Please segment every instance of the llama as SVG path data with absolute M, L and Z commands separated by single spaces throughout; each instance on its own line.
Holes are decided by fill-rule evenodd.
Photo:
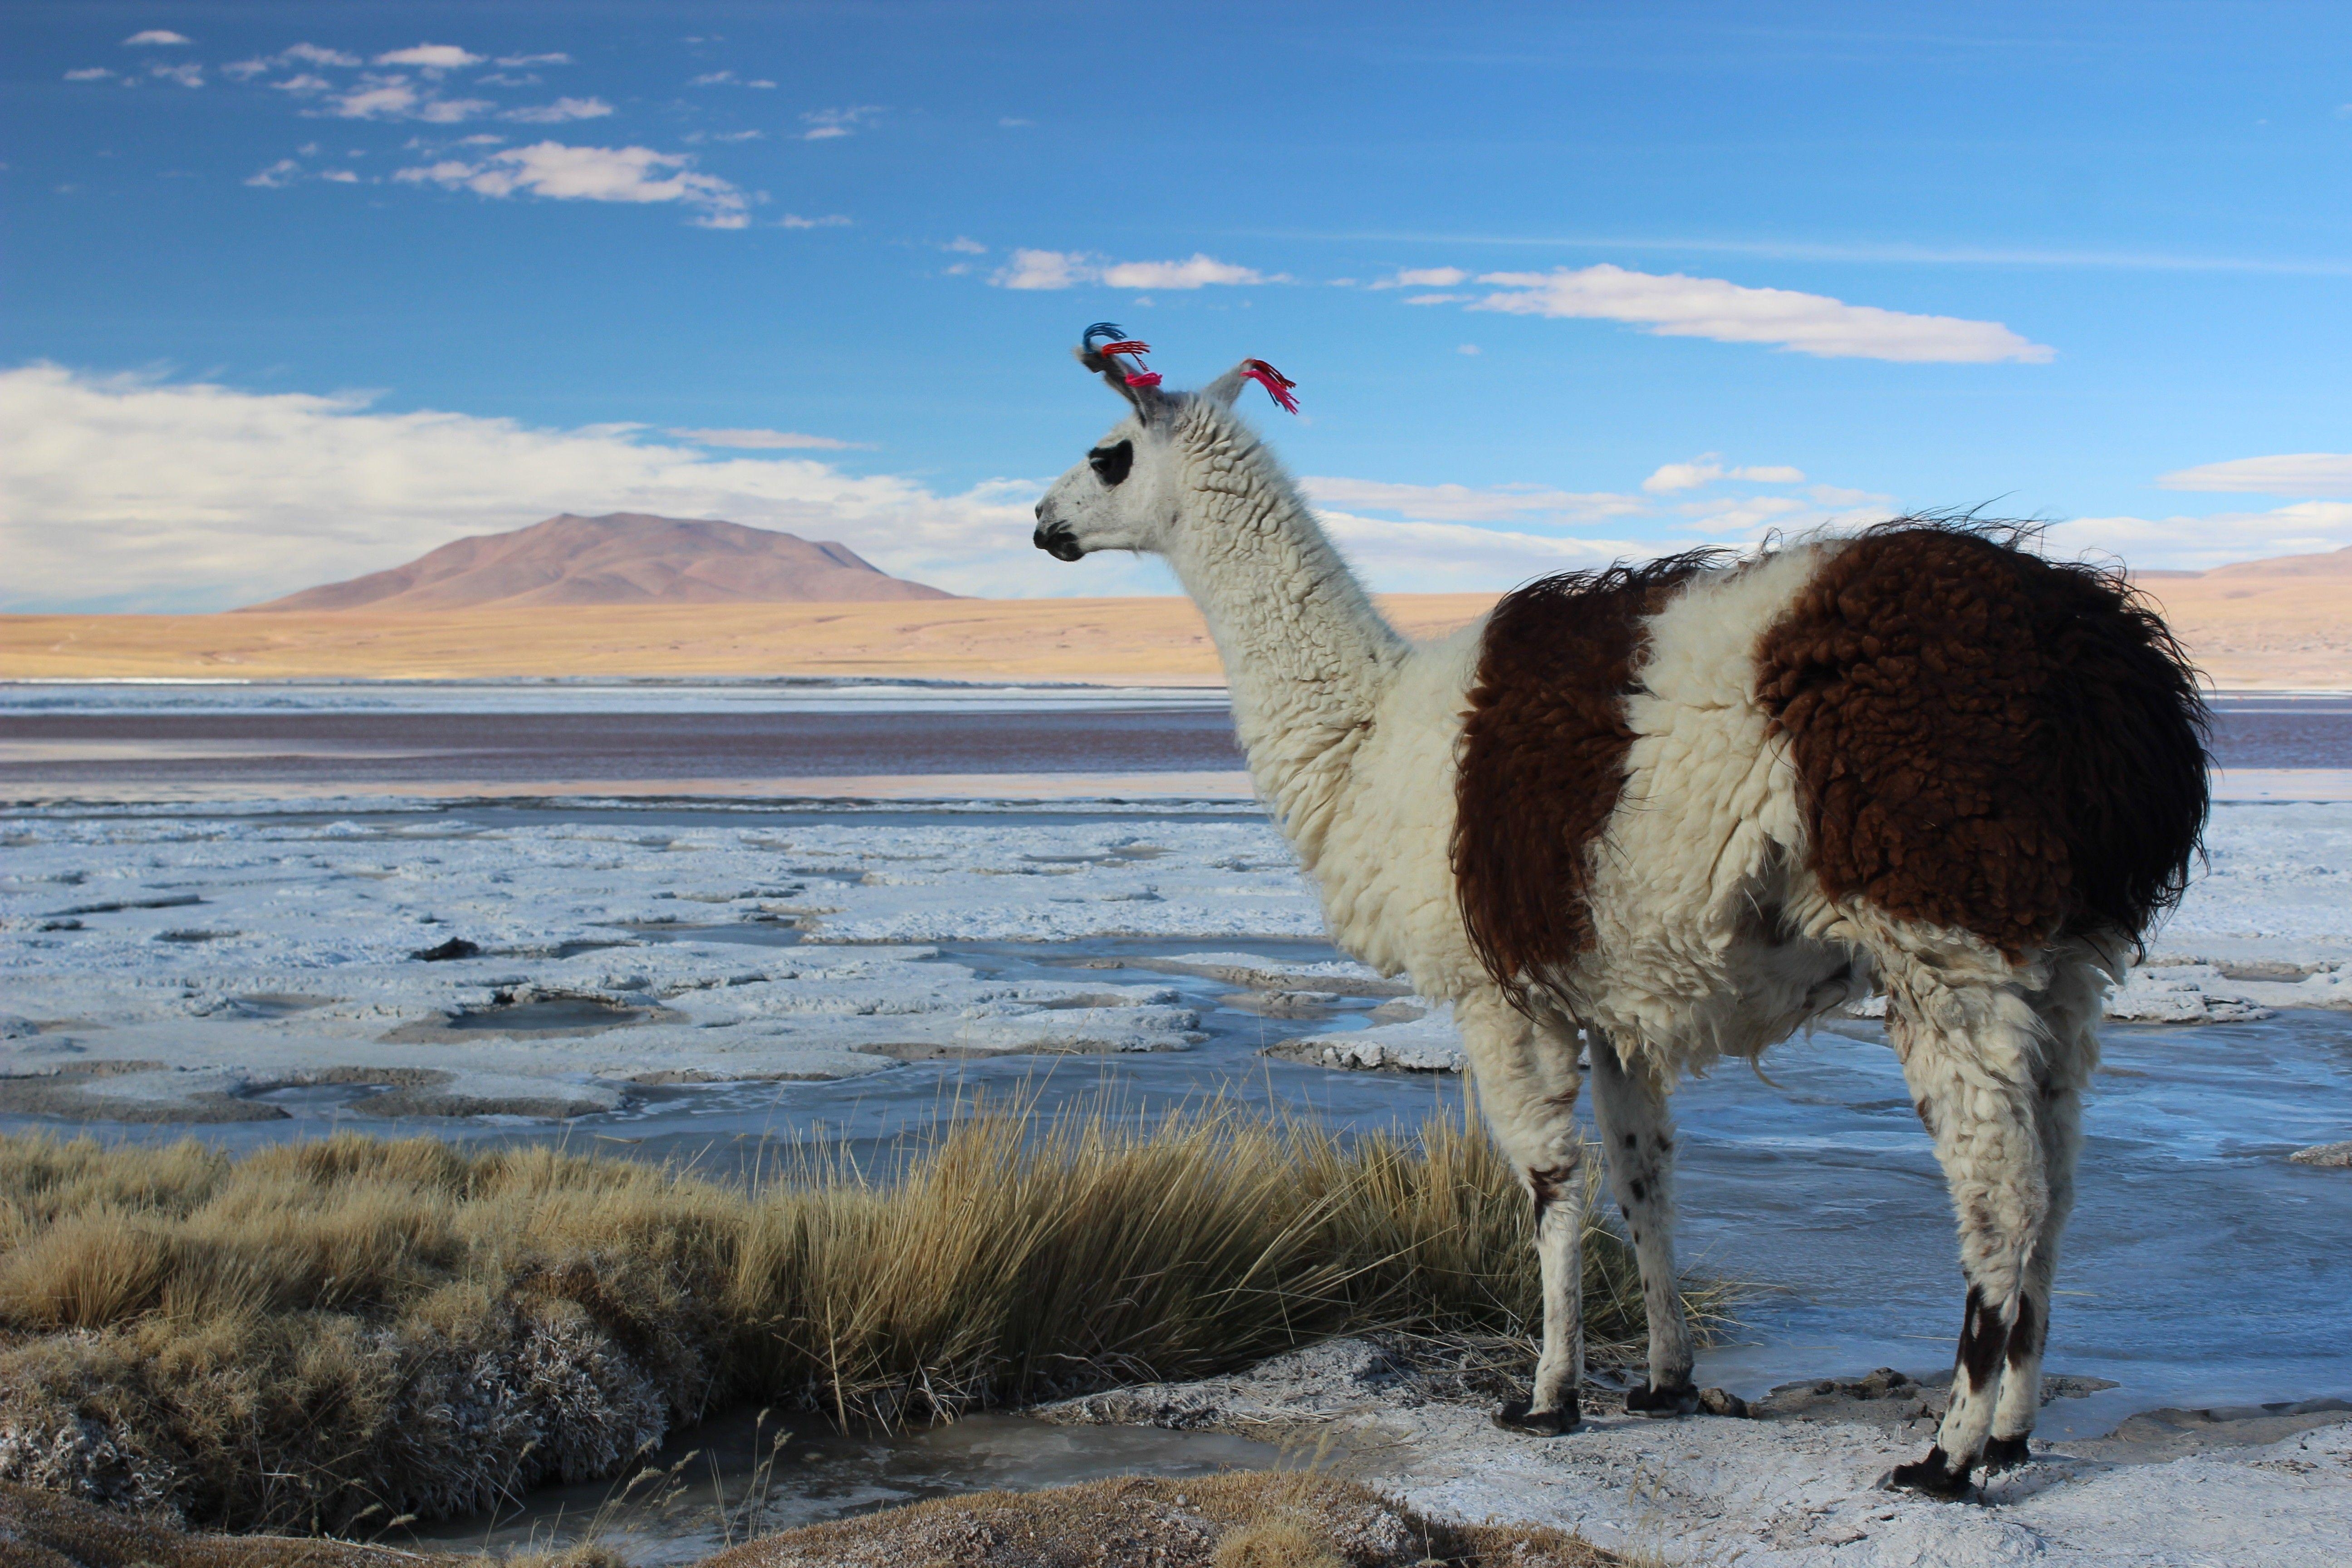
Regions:
M 1165 392 L 1117 327 L 1089 328 L 1079 358 L 1129 404 L 1128 414 L 1038 503 L 1034 543 L 1065 563 L 1107 549 L 1164 556 L 1202 612 L 1223 665 L 1253 781 L 1315 886 L 1336 945 L 1454 1008 L 1486 1121 L 1532 1198 L 1544 1315 L 1533 1388 L 1496 1415 L 1507 1428 L 1557 1436 L 1579 1426 L 1582 1359 L 1576 1106 L 1586 1047 L 1608 1183 L 1637 1251 L 1648 1323 L 1647 1383 L 1627 1394 L 1629 1411 L 1661 1417 L 1695 1412 L 1692 1348 L 1675 1279 L 1669 1094 L 1681 1073 L 1757 1054 L 1825 1011 L 1881 989 L 1890 1040 L 1949 1185 L 1967 1296 L 1950 1402 L 1928 1454 L 1895 1470 L 1893 1484 L 1946 1499 L 1968 1494 L 1972 1472 L 2023 1464 L 2036 1415 L 2057 1239 L 2071 1207 L 2083 1089 L 2096 1064 L 2100 1000 L 2154 917 L 2179 897 L 2207 812 L 2205 715 L 2190 668 L 2163 624 L 2110 574 L 2042 560 L 1998 530 L 1947 519 L 1900 519 L 1853 537 L 1805 539 L 1737 563 L 1708 552 L 1533 582 L 1452 638 L 1413 646 L 1387 625 L 1234 402 L 1252 380 L 1294 408 L 1279 373 L 1249 360 L 1194 394 Z

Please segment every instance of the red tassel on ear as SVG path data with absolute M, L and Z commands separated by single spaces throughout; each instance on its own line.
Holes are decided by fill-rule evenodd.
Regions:
M 1131 387 L 1146 388 L 1159 386 L 1162 379 L 1159 374 L 1149 371 L 1143 363 L 1141 356 L 1150 351 L 1148 343 L 1133 340 L 1122 340 L 1100 345 L 1097 352 L 1108 358 L 1123 355 L 1134 357 L 1137 362 L 1136 371 L 1124 374 L 1125 384 Z
M 1283 375 L 1266 362 L 1255 359 L 1247 359 L 1243 362 L 1243 376 L 1263 385 L 1276 402 L 1286 411 L 1295 415 L 1298 412 L 1298 403 L 1290 392 L 1297 384 Z

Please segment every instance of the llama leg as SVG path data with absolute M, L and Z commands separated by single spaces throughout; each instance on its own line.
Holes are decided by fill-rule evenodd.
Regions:
M 1928 971 L 1917 970 L 1890 985 L 1889 1028 L 1916 1105 L 1933 1137 L 1957 1213 L 1967 1299 L 1949 1402 L 1934 1447 L 1922 1460 L 1895 1468 L 1894 1485 L 1946 1498 L 1964 1496 L 1989 1440 L 2010 1340 L 2025 1309 L 2026 1279 L 2047 1218 L 2048 1191 L 2035 1112 L 2034 1071 L 2043 1050 L 2039 1021 L 2022 996 L 2005 985 L 1941 985 Z
M 2098 1062 L 2096 1024 L 2107 976 L 2086 959 L 2061 964 L 2051 990 L 2032 999 L 2046 1032 L 2044 1062 L 2036 1078 L 2035 1124 L 2048 1186 L 2048 1211 L 2041 1242 L 2029 1260 L 2019 1316 L 2008 1343 L 2000 1396 L 1983 1458 L 1988 1471 L 2005 1470 L 2025 1463 L 2030 1458 L 2028 1443 L 2040 1406 L 2041 1372 L 2050 1322 L 2051 1298 L 2060 1236 L 2073 1207 L 2074 1170 L 2081 1142 L 2081 1095 Z
M 1580 1425 L 1583 1353 L 1581 1319 L 1581 1147 L 1573 1119 L 1580 1080 L 1573 1034 L 1533 1023 L 1495 994 L 1464 999 L 1455 1007 L 1486 1119 L 1499 1148 L 1517 1171 L 1533 1204 L 1543 1307 L 1541 1349 L 1528 1400 L 1506 1402 L 1496 1417 L 1499 1426 L 1541 1435 L 1564 1434 Z
M 1639 1263 L 1649 1335 L 1647 1386 L 1628 1392 L 1627 1410 L 1658 1417 L 1693 1413 L 1698 1405 L 1692 1382 L 1693 1354 L 1676 1276 L 1674 1253 L 1673 1139 L 1664 1095 L 1646 1074 L 1628 1068 L 1606 1036 L 1591 1031 L 1595 1115 L 1613 1195 L 1626 1218 Z

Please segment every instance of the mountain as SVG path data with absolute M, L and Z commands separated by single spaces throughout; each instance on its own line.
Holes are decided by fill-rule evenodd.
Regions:
M 562 514 L 513 531 L 459 539 L 401 566 L 244 607 L 259 612 L 404 612 L 539 606 L 867 601 L 952 598 L 941 590 L 887 575 L 837 542 L 812 542 L 789 533 L 723 521 L 614 512 L 595 518 Z

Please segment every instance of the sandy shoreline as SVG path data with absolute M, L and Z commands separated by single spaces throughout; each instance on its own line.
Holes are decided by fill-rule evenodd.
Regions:
M 0 679 L 461 679 L 575 676 L 776 676 L 1086 681 L 1121 685 L 1218 685 L 1223 680 L 1213 644 L 1189 599 L 1167 597 L 550 608 L 394 615 L 240 613 L 195 616 L 0 615 Z M 2147 583 L 2200 668 L 2220 689 L 2352 689 L 2352 608 L 2340 579 L 2251 577 L 2158 579 Z M 1401 631 L 1418 639 L 1440 637 L 1471 622 L 1494 601 L 1492 594 L 1381 595 L 1377 602 Z

